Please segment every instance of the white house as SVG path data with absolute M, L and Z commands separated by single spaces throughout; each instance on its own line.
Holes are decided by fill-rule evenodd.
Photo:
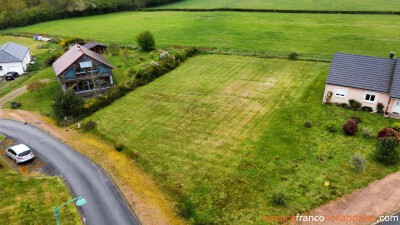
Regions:
M 12 42 L 8 42 L 0 47 L 0 76 L 4 76 L 7 72 L 14 71 L 20 73 L 18 74 L 22 74 L 26 71 L 27 67 L 31 60 L 31 57 L 30 52 L 28 47 L 17 44 Z

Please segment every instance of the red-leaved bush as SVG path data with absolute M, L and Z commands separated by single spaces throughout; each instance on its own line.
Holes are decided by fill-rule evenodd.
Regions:
M 346 135 L 352 136 L 356 135 L 356 134 L 358 130 L 358 126 L 357 122 L 353 119 L 349 119 L 343 126 L 343 130 Z
M 386 138 L 395 138 L 398 143 L 399 141 L 399 133 L 393 129 L 391 128 L 383 128 L 382 130 L 378 132 L 377 137 L 377 139 Z

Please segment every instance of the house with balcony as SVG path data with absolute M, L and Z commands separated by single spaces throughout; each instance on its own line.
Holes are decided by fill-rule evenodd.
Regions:
M 72 47 L 69 50 L 53 63 L 53 68 L 61 88 L 64 92 L 71 90 L 84 97 L 93 96 L 103 92 L 112 86 L 113 86 L 113 82 L 112 71 L 114 68 L 108 60 L 96 53 L 80 45 L 77 44 Z

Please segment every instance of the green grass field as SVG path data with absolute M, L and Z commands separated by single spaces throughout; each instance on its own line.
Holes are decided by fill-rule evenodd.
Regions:
M 7 30 L 11 32 L 19 32 L 42 33 L 50 35 L 78 36 L 84 38 L 90 38 L 104 43 L 117 42 L 123 44 L 135 44 L 135 38 L 137 34 L 145 30 L 150 30 L 155 36 L 157 47 L 169 47 L 173 45 L 216 48 L 220 51 L 225 50 L 232 52 L 255 52 L 284 57 L 291 52 L 298 52 L 301 57 L 311 56 L 325 58 L 331 58 L 335 52 L 343 52 L 388 57 L 390 51 L 395 51 L 400 48 L 400 24 L 397 16 L 358 15 L 292 14 L 270 13 L 206 12 L 201 13 L 193 12 L 125 12 L 98 16 L 61 20 Z
M 185 0 L 180 2 L 159 7 L 160 8 L 183 8 L 181 9 L 203 8 L 207 9 L 214 8 L 233 8 L 256 9 L 278 9 L 301 10 L 337 10 L 360 11 L 364 10 L 367 11 L 400 11 L 400 0 L 354 0 L 350 1 L 346 0 L 334 0 L 336 1 L 328 0 L 297 0 L 299 1 L 291 0 L 216 0 Z
M 28 224 L 55 224 L 55 219 L 53 211 L 53 207 L 61 204 L 71 198 L 68 190 L 60 179 L 55 177 L 31 178 L 25 178 L 10 168 L 0 157 L 0 224 L 19 224 L 23 225 Z M 77 225 L 82 224 L 75 206 L 71 205 L 70 206 L 64 207 L 61 212 L 61 220 L 62 224 Z M 30 202 L 33 207 L 33 212 L 26 211 L 21 208 L 21 202 L 25 201 Z
M 30 38 L 20 37 L 16 37 L 4 36 L 0 35 L 0 45 L 2 45 L 10 41 L 11 41 L 18 44 L 23 45 L 30 48 L 30 51 L 32 55 L 34 55 L 42 53 L 48 50 L 46 49 L 39 49 L 37 48 L 39 45 L 43 45 L 46 43 L 44 42 L 38 42 L 33 40 L 33 35 L 31 39 Z
M 360 116 L 362 120 L 361 126 L 370 127 L 374 133 L 395 121 L 371 113 L 355 112 L 321 104 L 329 63 L 319 63 L 233 56 L 205 55 L 192 58 L 172 72 L 129 94 L 125 97 L 88 118 L 98 122 L 97 132 L 101 137 L 123 143 L 127 147 L 126 154 L 156 178 L 164 189 L 177 203 L 181 214 L 204 224 L 263 224 L 263 215 L 290 215 L 311 209 L 366 185 L 370 182 L 396 170 L 400 167 L 384 167 L 372 161 L 372 153 L 375 148 L 375 139 L 364 139 L 360 134 L 355 137 L 347 137 L 342 132 L 330 133 L 325 130 L 325 122 L 335 121 L 341 126 L 350 116 Z M 352 154 L 364 154 L 368 161 L 366 170 L 361 173 L 355 173 L 348 162 Z M 272 194 L 281 190 L 288 196 L 287 207 L 273 207 L 270 201 Z M 302 125 L 309 120 L 315 125 L 308 129 Z M 330 188 L 324 187 L 324 180 L 331 183 Z

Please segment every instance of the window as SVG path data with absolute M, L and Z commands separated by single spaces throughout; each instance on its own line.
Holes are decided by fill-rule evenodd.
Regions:
M 0 71 L 3 71 L 3 67 L 1 65 L 0 67 Z
M 346 93 L 346 90 L 342 89 L 336 89 L 335 96 L 340 97 L 345 97 Z
M 365 101 L 374 102 L 376 98 L 376 95 L 375 94 L 367 93 L 365 97 Z
M 81 68 L 88 68 L 92 67 L 92 62 L 90 61 L 86 61 L 88 62 L 81 62 L 80 65 Z

